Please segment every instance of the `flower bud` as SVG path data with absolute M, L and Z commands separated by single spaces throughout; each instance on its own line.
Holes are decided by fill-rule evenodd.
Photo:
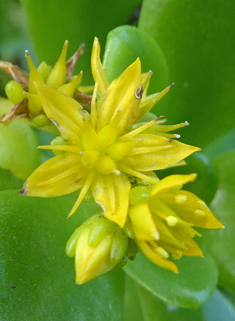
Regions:
M 51 70 L 51 66 L 50 66 L 45 62 L 43 61 L 38 67 L 38 69 L 37 67 L 38 72 L 42 78 L 44 82 L 46 81 L 47 77 L 48 77 Z
M 75 255 L 75 261 L 76 283 L 79 284 L 83 284 L 112 270 L 115 266 L 121 262 L 126 252 L 128 245 L 128 239 L 121 228 L 115 223 L 107 219 L 101 214 L 97 214 L 90 218 L 78 228 L 77 228 L 68 241 L 66 245 L 66 254 L 71 257 Z
M 24 89 L 23 88 L 17 81 L 13 80 L 11 80 L 6 84 L 5 89 L 6 94 L 10 101 L 15 105 L 16 105 L 20 102 L 25 98 L 23 93 Z
M 61 54 L 58 60 L 55 65 L 52 69 L 46 81 L 46 84 L 51 87 L 53 88 L 57 88 L 63 85 L 65 85 L 64 84 L 66 80 L 66 56 L 68 45 L 68 41 L 65 41 Z

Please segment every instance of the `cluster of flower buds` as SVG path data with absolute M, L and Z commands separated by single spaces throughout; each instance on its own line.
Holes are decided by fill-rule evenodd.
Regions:
M 68 41 L 65 41 L 61 54 L 58 60 L 55 64 L 53 68 L 43 61 L 36 69 L 27 50 L 25 54 L 29 68 L 29 74 L 18 67 L 8 62 L 0 61 L 0 69 L 11 75 L 15 79 L 10 81 L 6 84 L 5 91 L 7 96 L 14 106 L 5 114 L 0 118 L 0 122 L 7 125 L 14 119 L 22 118 L 26 119 L 31 125 L 51 131 L 58 132 L 46 115 L 34 84 L 36 82 L 45 84 L 77 100 L 84 106 L 89 106 L 91 101 L 91 96 L 85 93 L 88 92 L 94 87 L 85 87 L 79 89 L 83 74 L 82 70 L 78 76 L 72 76 L 78 59 L 83 52 L 83 44 L 67 62 L 66 60 L 66 56 L 68 45 Z

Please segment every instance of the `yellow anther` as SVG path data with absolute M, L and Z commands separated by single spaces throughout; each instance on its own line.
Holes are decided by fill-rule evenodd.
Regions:
M 173 227 L 177 225 L 178 221 L 178 219 L 176 217 L 172 216 L 168 216 L 166 219 L 167 225 L 171 227 Z
M 177 260 L 181 258 L 182 256 L 182 252 L 178 250 L 176 250 L 174 254 L 171 256 L 176 260 Z
M 206 205 L 204 201 L 200 200 L 199 201 L 198 199 L 197 204 L 199 208 L 203 208 L 207 206 Z
M 162 247 L 158 247 L 156 250 L 156 252 L 161 258 L 166 259 L 169 257 L 169 253 L 168 255 L 167 251 L 165 251 Z
M 175 196 L 175 199 L 176 203 L 180 203 L 179 204 L 183 203 L 187 201 L 187 196 L 182 194 L 179 194 Z
M 206 216 L 205 212 L 199 209 L 196 209 L 194 212 L 195 215 L 199 217 L 205 217 Z

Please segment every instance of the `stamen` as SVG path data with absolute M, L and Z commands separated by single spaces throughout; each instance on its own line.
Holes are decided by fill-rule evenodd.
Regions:
M 199 209 L 196 209 L 194 212 L 195 215 L 199 217 L 205 217 L 206 216 L 205 212 Z
M 179 204 L 183 203 L 187 201 L 187 196 L 182 194 L 179 194 L 175 196 L 175 202 Z
M 167 225 L 171 227 L 175 227 L 177 225 L 178 221 L 178 219 L 176 217 L 172 216 L 168 216 L 166 219 Z
M 169 255 L 162 247 L 158 247 L 156 250 L 156 252 L 161 258 L 166 259 L 170 256 Z
M 181 258 L 182 256 L 182 252 L 178 250 L 176 250 L 174 254 L 171 256 L 176 260 L 177 260 Z
M 203 208 L 207 206 L 206 205 L 204 201 L 200 200 L 199 201 L 198 199 L 197 204 L 199 208 Z
M 120 175 L 121 173 L 121 171 L 117 169 L 114 169 L 113 172 L 115 175 Z

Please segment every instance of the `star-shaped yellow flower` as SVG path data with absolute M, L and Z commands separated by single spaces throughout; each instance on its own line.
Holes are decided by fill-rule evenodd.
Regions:
M 168 252 L 173 253 L 173 258 L 178 259 L 183 255 L 190 256 L 198 256 L 202 257 L 202 251 L 193 239 L 195 235 L 202 236 L 193 227 L 200 227 L 212 229 L 223 228 L 223 226 L 215 217 L 202 200 L 192 193 L 179 189 L 185 184 L 196 179 L 196 174 L 188 175 L 173 175 L 166 177 L 152 186 L 147 187 L 143 186 L 134 187 L 130 193 L 130 201 L 132 205 L 130 207 L 129 215 L 136 238 L 136 242 L 139 248 L 148 259 L 161 267 L 172 271 L 176 273 L 178 272 L 177 266 L 168 259 L 169 255 Z
M 155 120 L 145 123 L 141 126 L 134 129 L 131 128 L 139 113 L 143 85 L 141 73 L 141 64 L 139 58 L 132 64 L 116 79 L 109 86 L 104 73 L 99 57 L 99 50 L 98 41 L 95 39 L 92 56 L 92 67 L 94 78 L 96 83 L 91 104 L 91 113 L 86 112 L 79 103 L 72 98 L 40 82 L 34 84 L 41 101 L 44 111 L 49 119 L 55 124 L 67 145 L 44 146 L 40 148 L 63 152 L 44 163 L 39 168 L 35 170 L 25 183 L 21 193 L 31 196 L 47 197 L 63 195 L 81 189 L 80 193 L 69 215 L 74 213 L 90 188 L 97 203 L 102 207 L 104 215 L 109 219 L 115 222 L 122 228 L 125 224 L 128 211 L 129 193 L 131 186 L 128 176 L 134 176 L 155 183 L 159 180 L 148 173 L 149 172 L 176 165 L 189 155 L 199 149 L 156 134 L 142 133 L 148 128 L 154 124 Z

